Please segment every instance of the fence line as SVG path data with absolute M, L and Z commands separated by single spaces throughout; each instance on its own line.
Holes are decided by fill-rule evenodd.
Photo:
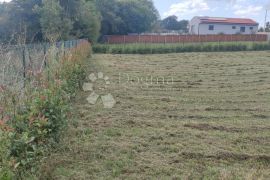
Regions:
M 16 87 L 20 89 L 24 88 L 24 83 L 28 72 L 30 71 L 34 73 L 39 71 L 43 71 L 41 70 L 48 65 L 46 58 L 48 52 L 51 47 L 54 47 L 56 56 L 67 53 L 68 51 L 76 47 L 87 40 L 83 39 L 77 39 L 79 40 L 74 40 L 58 42 L 51 44 L 47 43 L 33 44 L 20 45 L 6 46 L 2 46 L 0 49 L 0 86 L 9 86 Z
M 106 35 L 104 38 L 105 42 L 109 44 L 117 44 L 138 43 L 184 43 L 203 42 L 224 42 L 245 41 L 262 42 L 268 40 L 268 36 L 264 34 L 252 34 L 250 35 Z

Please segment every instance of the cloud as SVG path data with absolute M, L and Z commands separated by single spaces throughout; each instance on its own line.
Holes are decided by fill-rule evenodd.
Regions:
M 10 2 L 12 0 L 0 0 L 0 2 Z
M 266 3 L 266 9 L 270 10 L 270 1 L 267 5 Z
M 235 9 L 234 14 L 236 15 L 244 17 L 246 16 L 257 15 L 263 10 L 263 6 L 251 5 L 246 6 L 238 4 L 237 4 L 233 6 L 234 11 Z
M 163 15 L 166 17 L 171 15 L 175 15 L 179 16 L 183 15 L 192 14 L 201 11 L 205 11 L 210 9 L 208 5 L 206 0 L 183 0 L 182 2 L 174 4 L 171 5 L 169 11 L 165 12 Z

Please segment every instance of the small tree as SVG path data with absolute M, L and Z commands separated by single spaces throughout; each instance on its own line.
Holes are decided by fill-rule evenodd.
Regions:
M 63 12 L 62 8 L 57 0 L 43 0 L 42 5 L 42 7 L 37 8 L 37 10 L 40 16 L 40 20 L 41 28 L 43 34 L 43 38 L 49 40 L 50 42 L 54 42 L 60 39 L 66 39 L 69 35 L 70 32 L 72 28 L 72 24 L 70 20 L 66 18 L 62 17 Z
M 174 16 L 170 16 L 166 18 L 161 21 L 161 26 L 166 29 L 169 30 L 179 30 L 177 31 L 182 30 L 184 32 L 188 32 L 188 23 L 190 23 L 186 20 L 184 20 L 178 21 L 178 20 L 177 16 L 173 15 Z
M 95 2 L 92 0 L 85 1 L 81 0 L 80 0 L 76 2 L 78 3 L 77 10 L 78 11 L 76 15 L 74 13 L 73 17 L 77 17 L 73 19 L 74 23 L 72 33 L 72 35 L 79 38 L 87 38 L 92 41 L 96 41 L 99 35 L 100 27 L 100 21 L 101 21 L 99 12 L 96 9 Z

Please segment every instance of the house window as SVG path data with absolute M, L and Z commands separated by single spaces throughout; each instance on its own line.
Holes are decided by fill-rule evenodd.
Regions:
M 250 30 L 253 30 L 253 27 L 250 27 Z
M 209 25 L 209 30 L 212 31 L 214 30 L 214 25 Z
M 236 29 L 236 26 L 232 26 L 232 29 Z
M 240 29 L 240 33 L 241 31 L 242 33 L 246 31 L 246 28 L 245 27 L 241 27 Z

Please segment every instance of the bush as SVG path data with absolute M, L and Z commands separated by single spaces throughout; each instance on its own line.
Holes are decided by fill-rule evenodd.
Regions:
M 51 86 L 46 89 L 42 89 L 32 94 L 31 101 L 26 102 L 23 110 L 18 111 L 12 121 L 13 122 L 11 125 L 14 130 L 9 138 L 11 139 L 10 154 L 12 158 L 16 165 L 16 170 L 18 174 L 28 170 L 32 172 L 32 173 L 36 172 L 36 168 L 39 163 L 39 159 L 47 153 L 50 147 L 54 145 L 59 142 L 62 133 L 66 124 L 67 120 L 68 105 L 67 100 L 63 94 L 62 90 L 57 87 L 53 87 Z
M 177 52 L 175 53 L 179 53 L 183 52 L 183 50 L 182 46 L 177 46 L 175 50 Z
M 9 134 L 8 129 L 5 128 L 7 128 L 5 124 L 4 126 L 4 121 L 2 120 L 0 120 L 0 179 L 2 180 L 6 180 L 13 179 L 13 173 L 10 169 L 9 164 L 9 153 L 8 155 L 9 150 L 8 147 L 10 147 Z
M 252 49 L 256 51 L 265 50 L 270 50 L 270 43 L 266 44 L 262 44 L 254 43 L 252 47 Z
M 92 48 L 94 52 L 99 53 L 107 53 L 109 49 L 109 46 L 99 45 L 94 45 L 96 46 L 92 46 L 94 47 Z
M 59 142 L 66 127 L 69 116 L 69 106 L 70 98 L 74 96 L 77 90 L 81 87 L 86 74 L 84 66 L 85 60 L 90 54 L 90 44 L 85 42 L 79 45 L 78 47 L 71 50 L 59 59 L 54 56 L 48 56 L 49 65 L 44 71 L 34 75 L 30 74 L 24 89 L 24 94 L 21 98 L 11 89 L 5 88 L 0 94 L 1 101 L 4 108 L 0 109 L 0 151 L 1 155 L 0 174 L 0 179 L 13 179 L 13 177 L 22 179 L 26 173 L 37 173 L 40 162 Z M 5 119 L 2 121 L 1 117 Z

